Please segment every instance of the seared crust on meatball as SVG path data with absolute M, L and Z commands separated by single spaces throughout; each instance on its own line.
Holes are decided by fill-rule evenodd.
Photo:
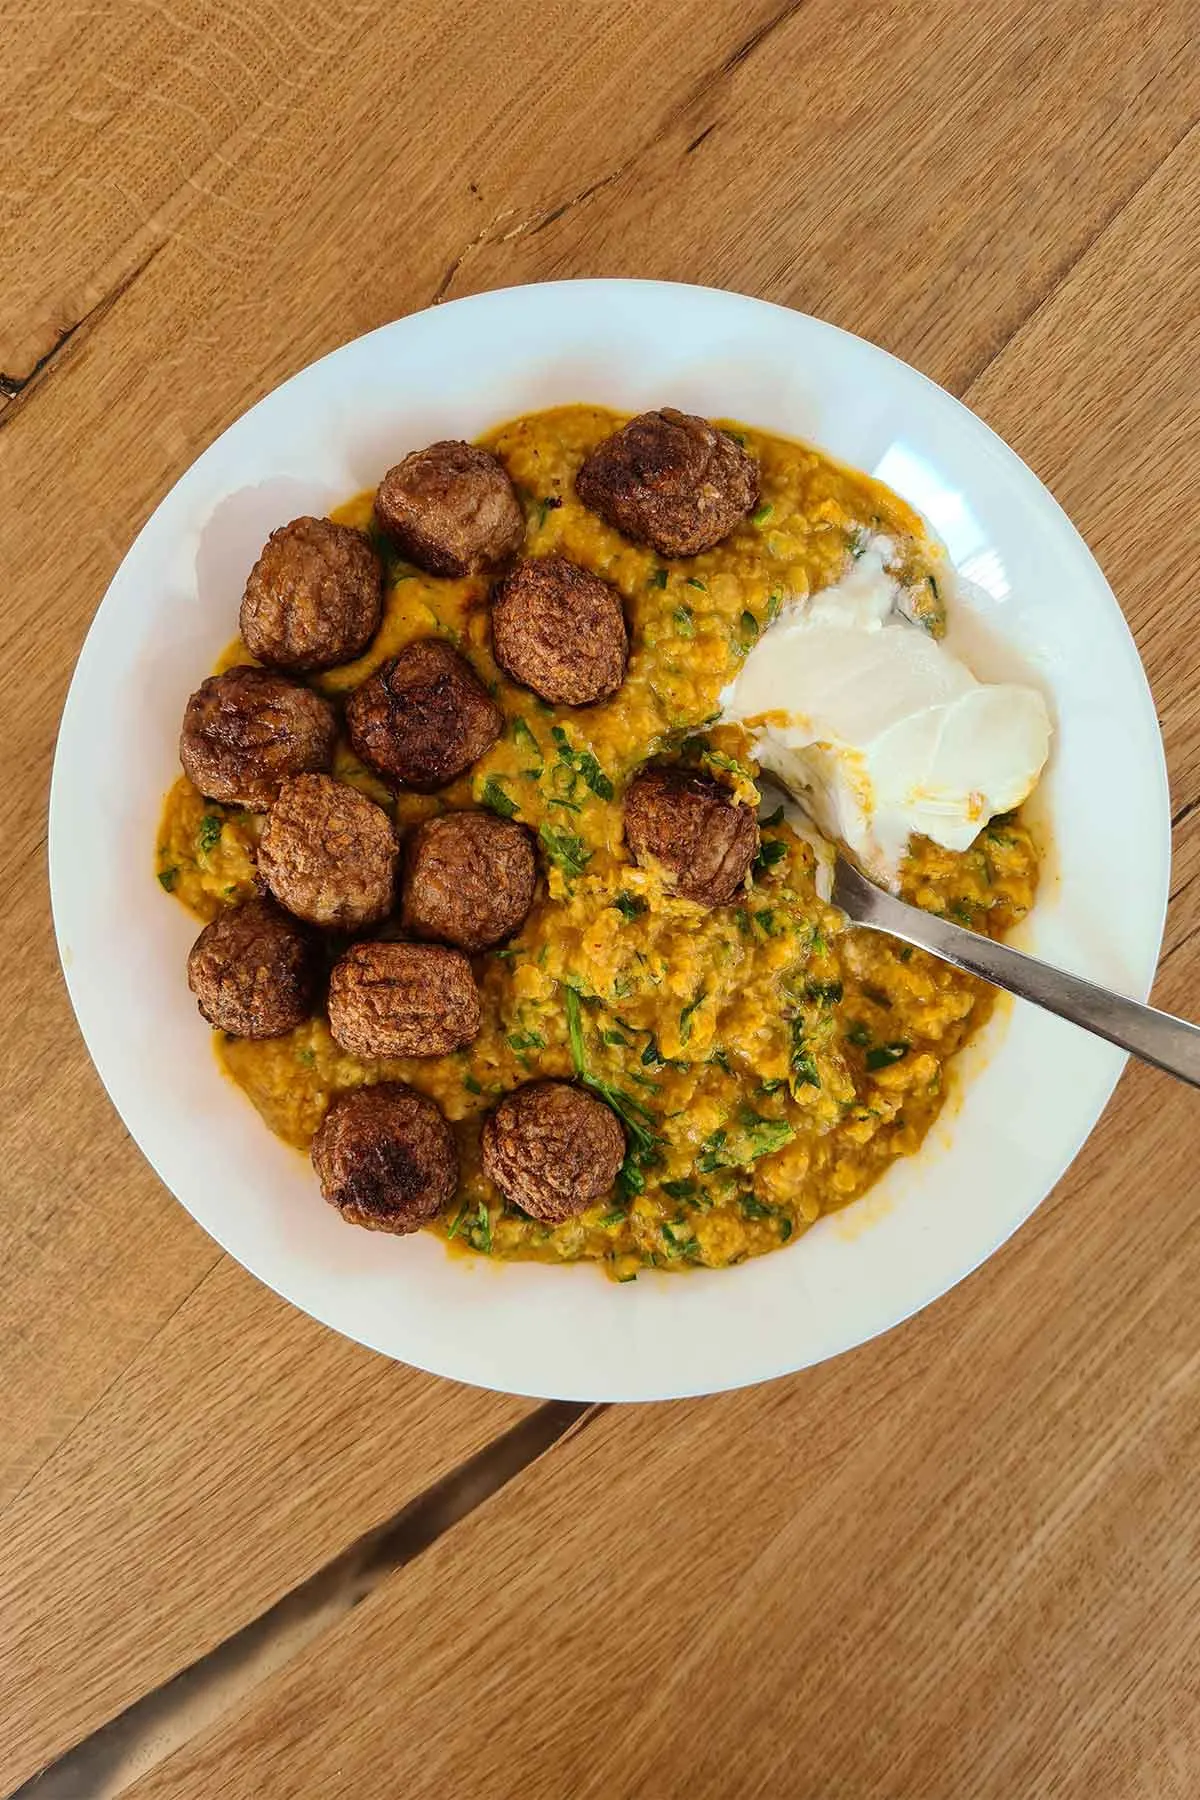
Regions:
M 326 775 L 301 776 L 283 784 L 264 826 L 257 853 L 257 870 L 275 897 L 287 910 L 310 923 L 328 928 L 356 930 L 384 919 L 394 902 L 399 845 L 391 820 L 381 807 L 356 790 Z
M 225 910 L 203 929 L 188 955 L 188 985 L 197 999 L 200 1013 L 212 1025 L 236 1037 L 259 1039 L 282 1035 L 305 1021 L 312 1011 L 319 965 L 318 946 L 314 934 L 266 900 L 255 900 Z
M 441 441 L 409 455 L 386 473 L 375 496 L 375 517 L 406 558 L 436 576 L 461 577 L 502 562 L 521 548 L 525 533 L 525 518 L 511 481 L 502 463 L 490 452 L 461 441 Z
M 521 927 L 532 905 L 536 886 L 536 859 L 531 835 L 523 826 L 483 811 L 455 811 L 423 822 L 406 840 L 401 925 L 412 937 L 444 941 L 473 954 L 491 947 Z
M 438 945 L 374 941 L 353 946 L 334 964 L 327 999 L 331 1034 L 343 1049 L 362 1057 L 417 1057 L 446 1055 L 470 1043 L 480 1031 L 480 999 L 469 961 L 460 951 Z
M 312 1159 L 325 1199 L 335 1206 L 346 1221 L 369 1229 L 408 1234 L 433 1218 L 451 1201 L 458 1183 L 458 1154 L 450 1128 L 436 1103 L 402 1082 L 365 1086 L 343 1092 L 333 1100 L 312 1142 Z
M 499 737 L 503 716 L 467 661 L 441 639 L 429 638 L 416 641 L 384 664 L 355 690 L 347 705 L 346 722 L 353 747 L 362 760 L 386 781 L 429 793 L 460 777 Z
M 331 766 L 337 725 L 331 704 L 312 691 L 270 670 L 239 666 L 205 680 L 187 702 L 180 741 L 180 760 L 185 773 L 204 796 L 220 802 L 263 811 L 273 803 L 283 781 L 302 772 L 327 770 Z
M 507 1199 L 538 1219 L 555 1225 L 581 1212 L 611 1188 L 625 1156 L 625 1137 L 617 1117 L 606 1105 L 582 1089 L 564 1081 L 540 1080 L 525 1085 L 506 1096 L 485 1122 L 481 1141 L 483 1170 Z
M 599 445 L 585 460 L 576 477 L 576 490 L 583 503 L 633 542 L 647 545 L 668 559 L 693 556 L 716 546 L 757 504 L 759 492 L 758 464 L 734 439 L 699 417 L 668 408 L 639 415 Z
M 267 665 L 297 672 L 326 669 L 353 659 L 364 651 L 379 626 L 382 609 L 382 571 L 379 558 L 364 533 L 324 518 L 303 516 L 275 530 L 264 547 L 247 580 L 240 613 L 240 635 L 252 654 Z
M 628 658 L 628 633 L 619 595 L 606 581 L 558 555 L 524 560 L 506 577 L 494 594 L 492 612 L 493 641 L 496 660 L 512 678 L 553 704 L 584 706 L 608 698 L 622 685 Z
M 708 776 L 671 768 L 646 768 L 634 779 L 625 798 L 625 833 L 627 845 L 638 862 L 656 861 L 665 867 L 678 894 L 711 907 L 729 902 L 742 884 L 758 847 L 758 825 L 753 807 L 733 800 L 726 788 Z

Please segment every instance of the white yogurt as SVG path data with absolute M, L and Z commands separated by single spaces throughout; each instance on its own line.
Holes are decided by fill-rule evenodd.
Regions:
M 955 655 L 902 613 L 903 591 L 887 566 L 896 553 L 888 540 L 875 537 L 839 582 L 788 608 L 763 634 L 721 699 L 724 717 L 749 729 L 760 764 L 804 801 L 821 830 L 845 844 L 873 874 L 893 883 L 911 835 L 920 833 L 951 850 L 966 849 L 987 820 L 1020 804 L 1032 790 L 1047 759 L 1051 727 L 1043 695 L 1027 685 L 981 683 Z

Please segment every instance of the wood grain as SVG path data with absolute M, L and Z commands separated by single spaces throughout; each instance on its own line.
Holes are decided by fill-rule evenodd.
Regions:
M 502 1796 L 820 1795 L 822 1800 L 958 1796 L 1192 1795 L 1200 1778 L 1196 1692 L 1200 1540 L 1188 1474 L 1200 1450 L 1200 1231 L 1191 1205 L 1195 1096 L 1139 1069 L 1055 1197 L 993 1262 L 914 1323 L 837 1363 L 757 1392 L 653 1411 L 611 1413 L 453 1534 L 268 1686 L 245 1710 L 134 1786 L 138 1800 L 362 1794 L 380 1767 L 405 1794 Z M 973 396 L 1069 499 L 1111 559 L 1135 631 L 1163 660 L 1160 699 L 1178 796 L 1196 797 L 1196 650 L 1161 626 L 1166 595 L 1178 595 L 1178 547 L 1164 524 L 1188 504 L 1190 469 L 1176 449 L 1196 428 L 1196 387 L 1180 377 L 1181 340 L 1196 300 L 1181 279 L 1186 223 L 1200 198 L 1200 164 L 1184 146 L 993 365 Z M 1196 989 L 1200 939 L 1181 937 L 1160 982 L 1164 1002 L 1181 1006 Z M 384 1658 L 406 1699 L 402 1730 L 377 1673 Z M 1178 928 L 1200 925 L 1200 908 L 1184 893 Z
M 588 274 L 653 275 L 726 284 L 812 310 L 878 339 L 966 395 L 1048 481 L 1086 533 L 1120 594 L 1155 686 L 1171 768 L 1177 864 L 1158 998 L 1194 1011 L 1200 963 L 1200 693 L 1189 539 L 1196 417 L 1197 42 L 1187 0 L 938 0 L 922 9 L 835 0 L 674 0 L 665 8 L 420 0 L 410 5 L 115 0 L 111 7 L 4 12 L 0 312 L 0 644 L 11 702 L 0 709 L 0 862 L 6 906 L 0 1061 L 6 1132 L 0 1220 L 0 1783 L 13 1780 L 191 1660 L 516 1416 L 512 1405 L 389 1367 L 302 1320 L 230 1265 L 160 1188 L 121 1129 L 78 1042 L 56 967 L 44 880 L 44 803 L 56 722 L 85 626 L 133 533 L 198 451 L 261 393 L 336 342 L 431 300 L 515 281 Z M 1035 1224 L 962 1290 L 884 1344 L 765 1392 L 649 1414 L 611 1414 L 450 1535 L 220 1727 L 143 1784 L 154 1794 L 551 1793 L 994 1794 L 1191 1795 L 1200 1784 L 1190 1460 L 1194 1461 L 1196 1248 L 1188 1206 L 1196 1117 L 1192 1098 L 1139 1070 Z

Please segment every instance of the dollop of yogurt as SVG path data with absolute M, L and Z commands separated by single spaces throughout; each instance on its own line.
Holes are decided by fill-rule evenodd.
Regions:
M 905 614 L 906 595 L 891 568 L 896 553 L 888 539 L 876 536 L 838 582 L 791 606 L 764 632 L 721 697 L 723 719 L 741 723 L 753 737 L 756 758 L 805 804 L 821 831 L 845 844 L 870 873 L 894 886 L 910 837 L 919 832 L 952 851 L 966 849 L 989 818 L 1018 806 L 1031 793 L 1047 760 L 1052 729 L 1044 698 L 1033 686 L 981 682 L 947 647 Z

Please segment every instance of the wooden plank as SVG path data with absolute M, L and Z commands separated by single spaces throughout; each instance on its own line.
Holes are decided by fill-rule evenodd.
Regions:
M 1200 1642 L 1200 1538 L 1189 1483 L 1200 1448 L 1200 1233 L 1193 1206 L 1194 1094 L 1138 1069 L 1057 1194 L 995 1259 L 919 1319 L 851 1356 L 765 1389 L 672 1408 L 610 1412 L 457 1529 L 261 1690 L 239 1714 L 181 1751 L 129 1791 L 140 1800 L 359 1795 L 386 1783 L 409 1795 L 629 1797 L 810 1794 L 857 1800 L 1194 1793 L 1200 1774 L 1195 1685 Z M 1162 523 L 1188 513 L 1190 465 L 1173 447 L 1195 438 L 1195 384 L 1179 390 L 1175 363 L 1177 230 L 1200 200 L 1200 168 L 1190 148 L 1166 166 L 990 371 L 980 399 L 1056 486 L 1060 459 L 1077 507 L 1107 534 L 1132 620 L 1153 648 L 1162 607 L 1180 599 L 1178 545 Z M 1198 685 L 1164 669 L 1166 738 L 1188 784 Z M 1200 976 L 1200 936 L 1189 936 L 1166 962 L 1160 998 L 1181 1007 Z M 1106 419 L 1121 450 L 1130 407 L 1150 442 L 1121 458 L 1118 496 Z M 1124 330 L 1120 355 L 1105 354 L 1115 320 Z M 1200 917 L 1191 889 L 1180 898 L 1192 926 Z M 1179 623 L 1173 653 L 1195 656 Z
M 0 1789 L 4 1791 L 245 1624 L 364 1532 L 386 1519 L 529 1411 L 529 1403 L 436 1380 L 368 1352 L 308 1320 L 224 1257 L 5 1512 L 0 1578 Z

